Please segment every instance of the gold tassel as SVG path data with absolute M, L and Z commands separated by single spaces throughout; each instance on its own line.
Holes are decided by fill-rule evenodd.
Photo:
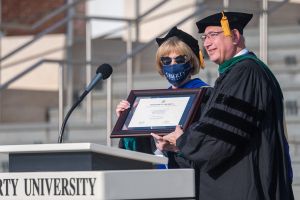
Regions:
M 221 20 L 221 25 L 225 35 L 226 36 L 228 37 L 231 36 L 230 27 L 229 28 L 229 23 L 226 16 L 225 17 L 224 12 L 222 12 L 223 16 Z
M 205 68 L 204 63 L 204 57 L 202 53 L 202 51 L 200 48 L 199 50 L 200 64 L 201 68 L 204 69 Z

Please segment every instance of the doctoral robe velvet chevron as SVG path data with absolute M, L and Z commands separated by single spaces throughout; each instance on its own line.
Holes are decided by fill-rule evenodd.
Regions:
M 281 95 L 271 74 L 255 60 L 248 58 L 237 63 L 224 72 L 217 80 L 206 105 L 201 115 L 200 120 L 192 125 L 189 131 L 184 132 L 176 141 L 176 145 L 187 159 L 191 160 L 195 163 L 196 177 L 197 181 L 196 185 L 197 197 L 201 200 L 294 200 L 291 184 L 286 146 L 285 142 L 282 110 Z

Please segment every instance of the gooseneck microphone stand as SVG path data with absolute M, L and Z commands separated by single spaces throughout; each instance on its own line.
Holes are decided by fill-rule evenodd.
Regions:
M 62 137 L 64 132 L 65 126 L 69 118 L 69 117 L 73 111 L 81 102 L 89 92 L 85 90 L 83 94 L 81 95 L 77 101 L 71 108 L 67 114 L 64 120 L 60 131 L 60 135 L 58 139 L 58 143 L 62 143 Z
M 105 63 L 98 67 L 98 68 L 96 72 L 96 76 L 82 94 L 77 101 L 71 108 L 67 114 L 64 120 L 61 128 L 60 133 L 58 140 L 58 143 L 62 143 L 62 140 L 65 127 L 69 117 L 73 111 L 81 102 L 85 97 L 95 86 L 101 79 L 105 80 L 105 79 L 109 78 L 113 71 L 112 67 L 108 64 Z

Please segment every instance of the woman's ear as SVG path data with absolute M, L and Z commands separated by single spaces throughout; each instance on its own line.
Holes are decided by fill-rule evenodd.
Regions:
M 190 63 L 192 69 L 193 67 L 193 60 L 190 60 Z

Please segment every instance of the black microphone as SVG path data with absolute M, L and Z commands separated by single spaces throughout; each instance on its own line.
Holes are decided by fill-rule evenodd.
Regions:
M 112 67 L 108 64 L 105 63 L 98 67 L 97 71 L 96 72 L 97 75 L 96 76 L 90 84 L 85 90 L 83 93 L 69 111 L 64 120 L 61 128 L 60 135 L 58 139 L 58 143 L 62 143 L 62 139 L 65 127 L 66 124 L 69 117 L 73 111 L 78 105 L 85 97 L 95 86 L 101 79 L 105 80 L 105 79 L 109 78 L 113 71 Z

